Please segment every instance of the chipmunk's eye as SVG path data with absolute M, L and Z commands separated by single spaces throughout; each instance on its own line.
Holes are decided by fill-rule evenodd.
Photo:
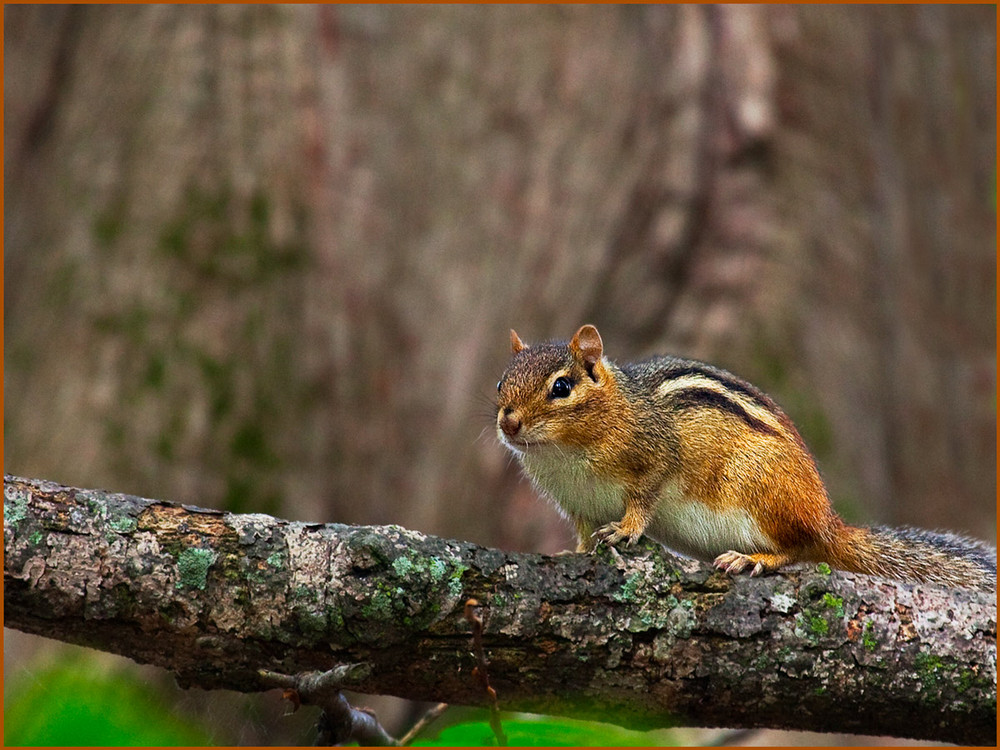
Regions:
M 551 388 L 550 395 L 551 398 L 564 398 L 569 396 L 572 389 L 572 381 L 566 377 L 559 377 L 554 382 Z
M 497 382 L 497 389 L 498 393 L 500 392 L 502 384 L 502 380 Z

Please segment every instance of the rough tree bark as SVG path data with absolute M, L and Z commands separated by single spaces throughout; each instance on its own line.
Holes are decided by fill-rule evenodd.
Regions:
M 728 578 L 697 562 L 678 559 L 651 545 L 623 554 L 548 556 L 507 552 L 429 536 L 395 526 L 369 527 L 291 522 L 260 514 L 233 514 L 96 490 L 73 489 L 52 482 L 5 476 L 5 625 L 123 655 L 174 671 L 183 685 L 251 691 L 266 689 L 258 669 L 289 673 L 346 665 L 345 689 L 481 706 L 486 700 L 473 679 L 468 627 L 461 614 L 469 596 L 485 604 L 489 677 L 503 708 L 587 716 L 643 728 L 679 724 L 713 726 L 774 727 L 893 735 L 974 744 L 996 744 L 996 601 L 987 594 L 899 584 L 810 567 L 763 579 Z

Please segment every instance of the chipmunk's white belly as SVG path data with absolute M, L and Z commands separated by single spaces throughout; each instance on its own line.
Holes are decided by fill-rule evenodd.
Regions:
M 546 446 L 533 448 L 521 454 L 521 462 L 526 472 L 540 490 L 556 503 L 566 516 L 574 519 L 581 518 L 594 525 L 599 526 L 621 518 L 624 513 L 624 486 L 617 482 L 596 477 L 584 453 L 563 448 Z
M 750 515 L 743 510 L 721 511 L 714 510 L 696 498 L 686 495 L 679 481 L 670 479 L 661 488 L 654 518 L 647 529 L 647 535 L 674 550 L 690 556 L 709 561 L 729 550 L 749 553 L 769 550 L 773 546 Z M 625 489 L 622 483 L 597 477 L 583 452 L 554 447 L 526 450 L 520 457 L 525 470 L 540 490 L 554 501 L 565 515 L 572 519 L 582 519 L 595 528 L 622 519 L 625 511 L 624 501 Z
M 677 486 L 667 486 L 664 494 L 677 493 L 679 499 L 675 502 L 660 502 L 654 519 L 647 531 L 649 536 L 671 548 L 690 556 L 709 561 L 729 550 L 739 551 L 746 554 L 771 550 L 773 546 L 750 515 L 742 510 L 717 511 L 697 500 L 684 497 Z

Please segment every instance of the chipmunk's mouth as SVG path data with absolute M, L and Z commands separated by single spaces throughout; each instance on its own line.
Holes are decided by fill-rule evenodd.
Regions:
M 497 435 L 501 443 L 511 450 L 520 453 L 545 445 L 546 441 L 519 433 L 513 436 L 506 434 L 503 430 L 498 428 Z

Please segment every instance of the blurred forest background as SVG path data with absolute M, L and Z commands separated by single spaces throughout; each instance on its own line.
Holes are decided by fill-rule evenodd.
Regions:
M 991 6 L 5 6 L 4 11 L 4 265 L 5 471 L 187 503 L 303 520 L 403 526 L 507 549 L 553 552 L 572 545 L 572 531 L 521 477 L 493 436 L 495 383 L 508 357 L 508 328 L 528 341 L 568 337 L 584 321 L 598 324 L 612 359 L 668 352 L 709 360 L 752 380 L 778 398 L 816 453 L 838 510 L 853 521 L 918 524 L 996 538 L 996 9 Z M 203 725 L 214 743 L 285 744 L 309 741 L 306 719 L 285 717 L 278 697 L 180 692 L 167 675 L 135 667 L 141 685 Z M 7 739 L 13 691 L 38 683 L 47 665 L 88 659 L 87 674 L 133 668 L 6 630 Z

